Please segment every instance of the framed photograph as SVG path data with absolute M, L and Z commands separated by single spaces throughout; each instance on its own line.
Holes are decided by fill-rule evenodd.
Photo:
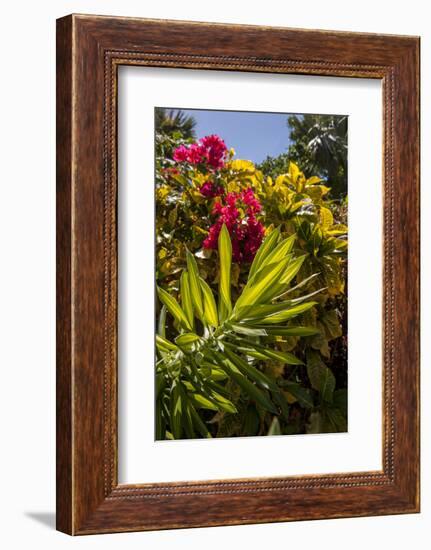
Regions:
M 71 535 L 100 533 L 419 512 L 419 37 L 78 15 L 71 15 L 57 20 L 57 529 Z

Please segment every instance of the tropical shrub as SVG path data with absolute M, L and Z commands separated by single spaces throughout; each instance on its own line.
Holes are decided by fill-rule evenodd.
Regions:
M 302 169 L 307 176 L 317 175 L 322 178 L 331 182 L 331 193 L 333 198 L 343 198 L 347 192 L 347 176 L 348 172 L 347 157 L 347 116 L 306 114 L 289 116 L 287 122 L 290 129 L 289 138 L 291 143 L 287 152 L 275 157 L 269 157 L 258 166 L 267 176 L 275 177 L 286 171 L 291 160 L 301 165 Z
M 198 141 L 177 131 L 171 134 L 158 132 L 156 136 L 156 275 L 158 287 L 157 386 L 157 438 L 164 438 L 303 433 L 345 431 L 347 426 L 347 338 L 346 275 L 347 247 L 347 199 L 332 201 L 330 182 L 319 176 L 306 177 L 296 163 L 289 162 L 285 170 L 271 178 L 249 161 L 237 159 L 218 136 L 206 136 Z M 296 301 L 296 327 L 302 327 L 308 333 L 291 331 L 290 316 L 278 325 L 281 335 L 257 319 L 228 317 L 239 312 L 244 294 L 261 274 L 253 266 L 269 244 L 286 247 L 281 264 L 285 268 L 295 261 L 297 269 L 289 283 L 289 300 L 282 307 L 265 279 L 264 302 L 255 301 L 255 307 L 288 308 L 277 312 L 282 317 Z M 208 302 L 209 319 L 205 313 L 204 300 Z M 232 323 L 244 331 L 240 333 L 231 328 Z M 240 371 L 236 379 L 232 364 Z M 227 288 L 227 270 L 229 274 L 229 292 Z
M 296 235 L 280 240 L 280 230 L 273 231 L 259 248 L 251 265 L 247 282 L 235 303 L 231 301 L 231 273 L 232 247 L 229 232 L 223 223 L 218 239 L 220 273 L 217 305 L 213 291 L 201 277 L 193 254 L 187 252 L 187 268 L 182 272 L 180 280 L 180 303 L 162 288 L 158 288 L 159 299 L 163 304 L 156 341 L 158 357 L 156 370 L 157 392 L 157 439 L 203 436 L 211 438 L 211 432 L 198 410 L 235 414 L 241 409 L 253 411 L 256 423 L 253 431 L 258 431 L 262 424 L 266 430 L 265 416 L 281 415 L 288 421 L 288 401 L 282 390 L 296 385 L 287 379 L 280 384 L 271 374 L 264 372 L 266 361 L 273 360 L 282 363 L 284 368 L 304 364 L 293 353 L 279 350 L 279 344 L 287 337 L 305 337 L 317 334 L 316 328 L 290 324 L 291 320 L 313 307 L 316 302 L 309 301 L 310 295 L 293 298 L 290 284 L 302 266 L 305 256 L 295 257 L 292 251 Z M 172 316 L 177 335 L 173 341 L 168 339 L 166 333 L 166 311 Z M 244 425 L 242 428 L 248 436 L 251 426 Z M 332 391 L 328 384 L 326 390 L 328 394 Z M 250 413 L 243 418 L 245 423 Z

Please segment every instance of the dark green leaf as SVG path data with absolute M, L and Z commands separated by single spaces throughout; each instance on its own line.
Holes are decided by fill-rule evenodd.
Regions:
M 306 356 L 307 366 L 307 374 L 310 380 L 312 387 L 320 392 L 323 400 L 328 402 L 332 401 L 333 394 L 335 387 L 335 377 L 331 371 L 323 362 L 319 353 L 310 349 L 309 349 Z
M 278 390 L 277 385 L 263 373 L 254 366 L 249 364 L 230 349 L 230 345 L 225 348 L 225 354 L 230 361 L 246 376 L 247 376 L 253 380 L 265 389 L 269 389 Z
M 294 382 L 284 381 L 281 385 L 293 396 L 295 397 L 300 405 L 306 408 L 312 408 L 314 405 L 313 399 L 308 389 L 303 387 L 298 384 Z

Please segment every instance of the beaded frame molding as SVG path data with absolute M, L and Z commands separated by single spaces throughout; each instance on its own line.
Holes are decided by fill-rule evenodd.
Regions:
M 71 15 L 57 20 L 57 529 L 69 534 L 82 534 L 405 513 L 419 512 L 419 38 L 415 37 L 264 27 L 77 15 Z M 118 484 L 117 386 L 117 66 L 128 65 L 381 79 L 383 86 L 383 242 L 383 430 L 381 471 L 250 479 L 128 485 Z

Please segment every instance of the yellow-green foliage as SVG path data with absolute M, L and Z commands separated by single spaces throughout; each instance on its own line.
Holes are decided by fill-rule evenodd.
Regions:
M 265 176 L 251 161 L 236 159 L 232 149 L 223 168 L 211 174 L 202 166 L 175 163 L 167 153 L 182 141 L 158 135 L 156 170 L 156 240 L 157 284 L 159 288 L 157 385 L 158 391 L 157 438 L 168 438 L 330 432 L 346 430 L 347 343 L 346 330 L 347 199 L 335 202 L 331 200 L 330 183 L 315 177 L 306 178 L 297 165 L 291 162 L 287 173 L 279 174 L 275 179 Z M 213 222 L 212 209 L 217 198 L 204 197 L 199 189 L 210 177 L 227 192 L 238 192 L 251 188 L 262 205 L 261 220 L 265 227 L 266 237 L 261 249 L 272 239 L 274 247 L 291 240 L 275 259 L 280 271 L 277 277 L 261 269 L 250 290 L 250 279 L 255 275 L 250 264 L 232 262 L 229 236 L 225 229 L 219 236 L 219 250 L 206 250 L 202 245 Z M 277 296 L 271 294 L 271 288 L 282 283 L 281 278 L 293 261 L 295 266 L 293 276 Z M 296 330 L 289 330 L 292 324 L 288 312 L 296 305 L 294 312 Z M 244 309 L 261 306 L 260 316 L 254 316 Z M 266 315 L 274 316 L 272 321 L 263 321 Z

